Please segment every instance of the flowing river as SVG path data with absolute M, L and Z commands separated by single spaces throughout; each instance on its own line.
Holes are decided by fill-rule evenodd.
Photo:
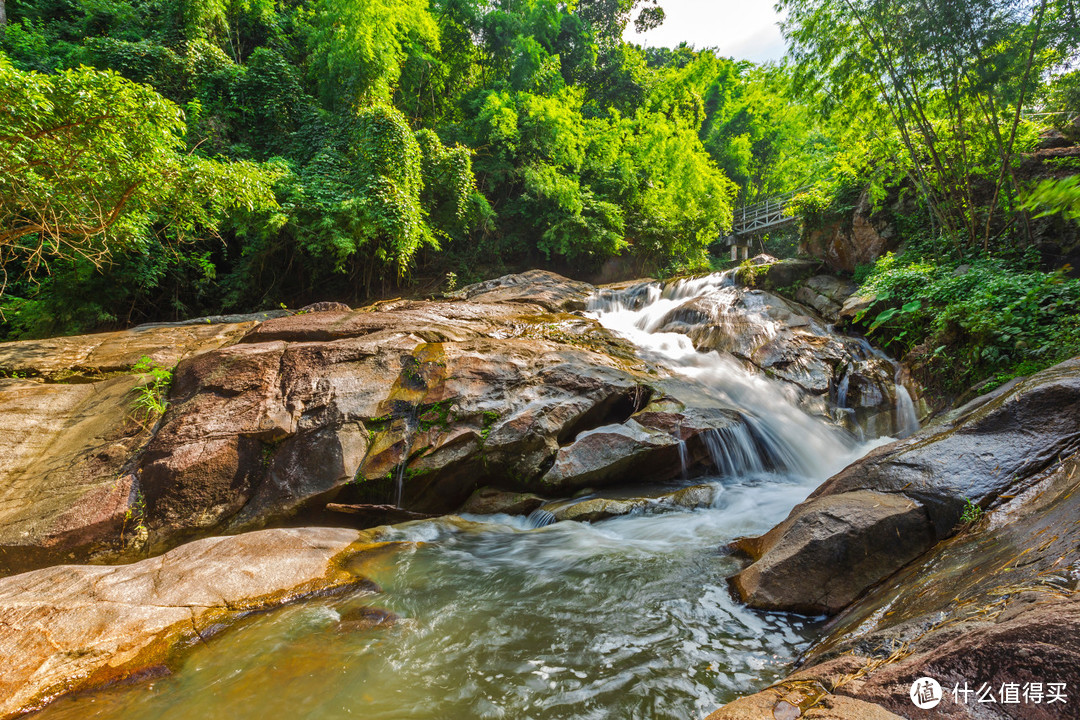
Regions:
M 536 529 L 525 519 L 506 516 L 446 518 L 397 526 L 392 539 L 422 541 L 414 548 L 391 556 L 369 574 L 384 590 L 383 594 L 319 599 L 250 618 L 222 635 L 191 650 L 174 674 L 59 701 L 35 717 L 54 719 L 110 718 L 183 720 L 296 718 L 439 719 L 680 719 L 701 717 L 720 705 L 781 678 L 814 635 L 818 622 L 793 616 L 748 610 L 732 599 L 725 579 L 739 568 L 722 550 L 733 537 L 767 531 L 826 477 L 869 449 L 844 432 L 799 410 L 791 390 L 715 353 L 697 353 L 685 335 L 655 332 L 659 317 L 684 298 L 707 295 L 716 300 L 732 290 L 720 275 L 650 289 L 644 299 L 609 293 L 593 300 L 592 312 L 605 326 L 637 343 L 644 355 L 673 369 L 684 392 L 689 384 L 705 401 L 743 410 L 787 471 L 767 473 L 751 447 L 717 447 L 715 454 L 725 472 L 692 482 L 711 482 L 719 488 L 711 508 L 632 515 L 592 524 L 563 522 Z M 370 607 L 395 613 L 401 621 L 389 627 L 367 628 L 355 621 Z

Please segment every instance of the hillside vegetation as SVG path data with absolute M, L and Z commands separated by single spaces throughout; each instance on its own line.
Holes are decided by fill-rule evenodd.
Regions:
M 722 49 L 642 48 L 621 39 L 629 23 L 645 30 L 664 21 L 663 7 L 652 0 L 7 0 L 0 23 L 0 330 L 8 339 L 88 331 L 164 319 L 430 292 L 537 265 L 590 280 L 614 274 L 693 272 L 714 268 L 735 207 L 775 193 L 801 189 L 792 206 L 807 227 L 850 211 L 862 196 L 891 215 L 901 234 L 900 252 L 855 273 L 880 300 L 859 322 L 892 352 L 911 355 L 925 378 L 952 389 L 1039 368 L 1077 351 L 1077 286 L 1068 268 L 1047 258 L 1032 227 L 1039 214 L 1056 216 L 1051 232 L 1075 234 L 1080 202 L 1074 158 L 1066 157 L 1036 178 L 1019 170 L 1047 124 L 1074 133 L 1068 121 L 1080 110 L 1080 77 L 1073 67 L 1080 36 L 1074 0 L 927 2 L 908 0 L 782 0 L 790 56 L 782 63 L 762 66 L 725 57 Z

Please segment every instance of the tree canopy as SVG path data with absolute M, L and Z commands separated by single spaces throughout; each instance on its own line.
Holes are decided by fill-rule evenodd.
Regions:
M 317 0 L 300 4 L 259 0 L 108 0 L 91 3 L 7 0 L 8 23 L 0 30 L 0 246 L 7 282 L 0 297 L 3 331 L 11 335 L 74 331 L 139 320 L 293 305 L 331 297 L 355 302 L 394 291 L 404 282 L 432 288 L 449 272 L 464 282 L 536 264 L 586 276 L 614 258 L 648 273 L 707 269 L 738 205 L 809 186 L 793 204 L 809 223 L 851 204 L 865 189 L 877 205 L 900 193 L 914 193 L 930 227 L 964 250 L 1015 234 L 1024 207 L 1071 210 L 1071 185 L 1047 187 L 1027 206 L 1015 159 L 1035 135 L 1023 112 L 1031 103 L 1070 103 L 1076 76 L 1063 67 L 1078 46 L 1074 0 L 783 0 L 791 62 L 761 66 L 725 57 L 719 49 L 643 48 L 623 41 L 627 26 L 654 27 L 664 19 L 657 0 Z

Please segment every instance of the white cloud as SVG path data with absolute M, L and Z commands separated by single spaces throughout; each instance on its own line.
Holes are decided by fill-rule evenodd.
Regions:
M 642 35 L 637 34 L 630 24 L 625 35 L 626 40 L 644 45 L 674 47 L 684 40 L 697 48 L 718 47 L 722 55 L 759 62 L 778 59 L 784 55 L 785 44 L 777 24 L 780 17 L 774 10 L 772 0 L 660 0 L 660 6 L 665 10 L 666 20 L 661 26 Z

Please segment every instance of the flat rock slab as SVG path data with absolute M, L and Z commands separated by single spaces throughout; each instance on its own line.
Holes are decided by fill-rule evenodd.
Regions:
M 903 720 L 903 716 L 897 715 L 878 705 L 844 696 L 830 694 L 821 685 L 811 682 L 785 682 L 749 696 L 737 699 L 707 716 L 707 720 Z
M 239 323 L 213 324 L 190 324 L 175 326 L 146 326 L 120 331 L 69 337 L 0 343 L 0 374 L 11 376 L 38 376 L 51 380 L 82 374 L 96 375 L 128 371 L 145 355 L 159 366 L 171 368 L 184 358 L 234 343 L 258 323 L 253 320 Z
M 64 693 L 101 686 L 152 668 L 167 666 L 187 644 L 198 642 L 247 613 L 272 608 L 320 592 L 346 589 L 376 591 L 376 586 L 359 574 L 361 555 L 387 546 L 364 545 L 356 530 L 321 528 L 267 530 L 238 536 L 209 538 L 185 545 L 162 556 L 123 566 L 58 566 L 0 579 L 0 657 L 5 658 L 0 680 L 0 719 L 40 706 Z
M 0 389 L 0 491 L 0 576 L 51 563 L 84 560 L 87 552 L 102 543 L 122 543 L 125 518 L 133 506 L 133 478 L 122 471 L 132 455 L 150 436 L 150 430 L 140 420 L 133 406 L 134 390 L 142 382 L 140 377 L 128 375 L 89 384 L 57 384 L 25 383 Z
M 137 407 L 137 389 L 148 380 L 130 371 L 145 355 L 160 367 L 171 367 L 184 359 L 234 343 L 257 323 L 249 321 L 237 323 L 150 327 L 92 335 L 0 344 L 0 374 L 13 376 L 0 383 L 0 511 L 0 576 L 60 562 L 83 562 L 96 553 L 118 553 L 131 542 L 143 510 L 132 465 L 135 457 L 152 435 L 155 420 Z

